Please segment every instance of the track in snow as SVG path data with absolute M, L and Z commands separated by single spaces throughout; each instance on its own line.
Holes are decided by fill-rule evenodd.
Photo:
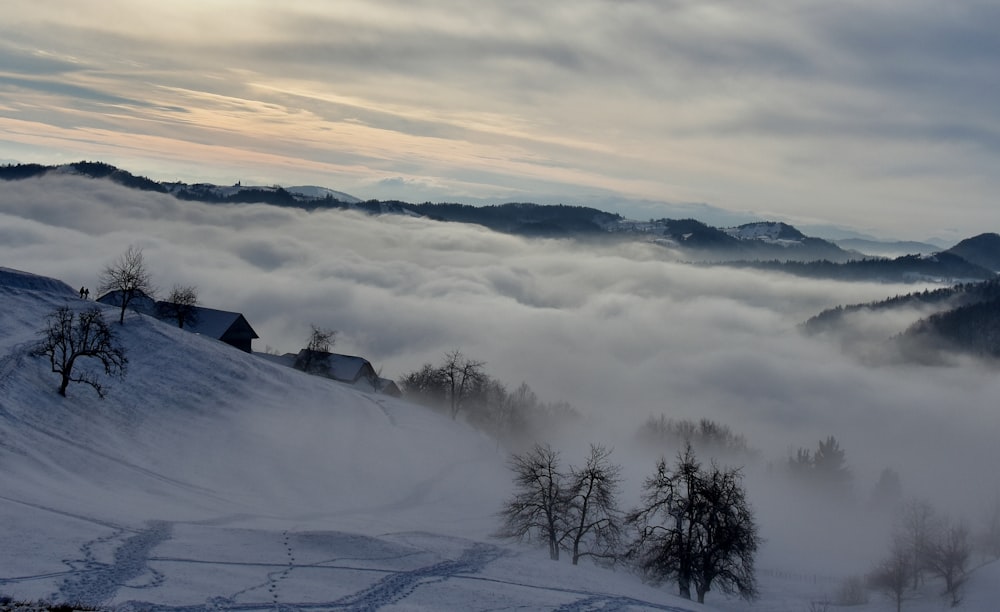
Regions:
M 72 602 L 92 606 L 101 606 L 112 600 L 124 586 L 133 589 L 150 589 L 161 586 L 164 575 L 148 566 L 149 554 L 156 546 L 170 538 L 171 524 L 163 521 L 150 521 L 145 529 L 123 540 L 114 551 L 112 563 L 102 563 L 97 560 L 94 548 L 114 541 L 122 536 L 125 531 L 119 530 L 85 544 L 81 548 L 85 570 L 67 578 L 51 598 L 56 601 Z

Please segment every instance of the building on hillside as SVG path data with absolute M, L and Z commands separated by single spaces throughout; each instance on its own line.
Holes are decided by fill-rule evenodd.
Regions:
M 134 296 L 129 302 L 128 308 L 136 312 L 152 316 L 156 316 L 157 310 L 157 302 L 152 298 L 140 290 L 137 290 Z M 112 290 L 98 297 L 95 301 L 108 305 L 121 308 L 123 292 L 120 290 Z
M 291 366 L 295 368 L 311 374 L 322 376 L 395 397 L 400 397 L 402 393 L 394 381 L 380 377 L 370 362 L 362 357 L 307 349 L 303 349 L 291 358 Z
M 252 340 L 260 338 L 243 315 L 240 313 L 195 306 L 192 319 L 184 325 L 184 329 L 202 335 L 217 339 L 248 353 L 252 353 Z
M 252 340 L 260 338 L 242 313 L 219 310 L 193 305 L 192 310 L 183 327 L 185 330 L 219 340 L 248 353 L 252 353 Z M 130 302 L 128 308 L 137 312 L 157 318 L 176 325 L 176 321 L 163 313 L 170 311 L 163 307 L 167 302 L 155 301 L 144 293 L 138 292 Z M 97 302 L 121 308 L 122 292 L 117 290 L 106 293 L 98 298 Z

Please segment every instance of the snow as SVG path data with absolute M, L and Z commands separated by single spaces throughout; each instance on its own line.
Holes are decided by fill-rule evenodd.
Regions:
M 324 187 L 316 186 L 294 186 L 285 188 L 287 192 L 308 198 L 320 199 L 324 199 L 328 196 L 339 201 L 354 204 L 361 203 L 360 199 L 345 193 Z
M 133 312 L 122 326 L 111 323 L 130 356 L 128 378 L 110 382 L 108 398 L 100 401 L 90 388 L 72 384 L 65 399 L 58 396 L 46 360 L 27 354 L 47 313 L 64 304 L 76 310 L 93 306 L 60 282 L 4 269 L 0 273 L 0 474 L 0 594 L 19 600 L 41 599 L 120 609 L 348 609 L 441 610 L 547 609 L 690 610 L 693 605 L 628 573 L 548 561 L 542 551 L 491 539 L 497 508 L 510 489 L 504 454 L 484 435 L 427 409 L 293 370 Z M 98 305 L 115 321 L 114 308 Z
M 790 573 L 782 560 L 764 556 L 760 564 L 761 599 L 752 604 L 710 593 L 705 607 L 673 596 L 673 586 L 652 587 L 628 572 L 547 560 L 546 551 L 492 539 L 496 511 L 511 487 L 503 453 L 484 435 L 425 408 L 304 373 L 133 312 L 123 325 L 111 324 L 128 350 L 130 369 L 126 380 L 111 382 L 107 399 L 101 400 L 87 387 L 72 385 L 63 399 L 45 360 L 27 354 L 47 313 L 65 304 L 76 310 L 93 306 L 62 282 L 0 267 L 0 524 L 0 595 L 22 600 L 68 601 L 121 610 L 281 609 L 290 610 L 696 610 L 792 612 L 815 609 L 834 598 L 842 577 Z M 990 562 L 972 572 L 960 610 L 993 611 L 1000 596 L 1000 564 Z M 931 612 L 949 607 L 934 582 L 904 603 L 904 611 Z M 873 594 L 867 604 L 849 607 L 855 612 L 881 612 L 896 609 L 887 598 Z M 114 308 L 106 307 L 109 322 L 116 319 Z
M 734 227 L 720 228 L 726 233 L 733 237 L 743 240 L 756 240 L 786 246 L 800 243 L 800 238 L 789 238 L 781 236 L 796 236 L 798 232 L 785 224 L 778 222 L 756 222 Z

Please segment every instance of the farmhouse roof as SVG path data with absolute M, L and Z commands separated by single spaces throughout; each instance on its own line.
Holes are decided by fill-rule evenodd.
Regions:
M 214 309 L 197 306 L 195 310 L 194 320 L 186 324 L 185 328 L 189 331 L 218 339 L 236 334 L 252 339 L 260 338 L 241 313 Z

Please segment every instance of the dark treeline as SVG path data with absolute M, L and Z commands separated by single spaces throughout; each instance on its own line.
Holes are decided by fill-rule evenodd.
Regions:
M 525 382 L 513 389 L 486 373 L 484 362 L 468 358 L 457 349 L 444 356 L 440 364 L 425 363 L 422 367 L 399 378 L 398 382 L 406 399 L 446 412 L 455 420 L 461 415 L 470 424 L 493 435 L 499 443 L 532 440 L 556 429 L 565 422 L 579 418 L 579 413 L 567 402 L 542 402 Z
M 892 259 L 884 258 L 868 258 L 839 262 L 827 260 L 807 261 L 778 260 L 760 261 L 736 261 L 719 264 L 729 267 L 777 271 L 804 277 L 850 281 L 913 282 L 931 279 L 991 279 L 996 276 L 993 272 L 981 266 L 974 264 L 955 254 L 943 252 L 930 257 L 907 255 Z
M 918 321 L 894 338 L 885 340 L 895 342 L 902 356 L 919 360 L 936 359 L 939 351 L 961 352 L 983 357 L 1000 358 L 1000 279 L 994 278 L 983 282 L 959 284 L 951 287 L 912 293 L 875 302 L 838 307 L 826 310 L 806 321 L 802 327 L 806 333 L 813 334 L 836 330 L 843 323 L 845 315 L 865 311 L 877 312 L 905 308 L 926 308 L 938 311 Z

